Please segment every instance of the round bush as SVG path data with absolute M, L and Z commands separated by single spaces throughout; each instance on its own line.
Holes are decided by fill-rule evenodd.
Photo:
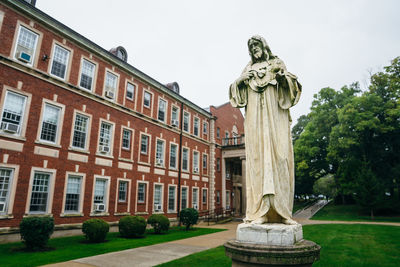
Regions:
M 51 217 L 26 217 L 28 218 L 23 218 L 20 224 L 20 232 L 21 238 L 24 242 L 27 248 L 30 249 L 41 248 L 45 247 L 50 237 L 54 230 L 54 219 Z
M 156 234 L 160 234 L 162 231 L 166 232 L 169 230 L 170 222 L 168 218 L 164 215 L 160 214 L 152 214 L 148 219 L 147 223 L 151 225 L 152 225 Z
M 135 237 L 140 237 L 144 235 L 146 228 L 147 224 L 145 219 L 143 217 L 139 216 L 125 216 L 120 219 L 119 224 L 119 231 L 122 237 L 130 238 Z
M 199 214 L 197 210 L 192 208 L 187 208 L 180 211 L 180 222 L 184 224 L 186 226 L 186 230 L 189 230 L 190 226 L 196 224 L 197 224 Z
M 84 233 L 87 240 L 92 243 L 97 243 L 104 242 L 105 239 L 109 230 L 109 224 L 105 221 L 101 219 L 88 219 L 83 223 L 82 228 L 82 232 Z

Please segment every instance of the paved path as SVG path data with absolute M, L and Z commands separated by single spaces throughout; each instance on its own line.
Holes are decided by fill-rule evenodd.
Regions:
M 223 245 L 227 240 L 235 238 L 237 225 L 241 222 L 231 222 L 226 224 L 211 225 L 201 224 L 197 227 L 223 228 L 228 229 L 225 231 L 179 240 L 143 247 L 116 252 L 109 253 L 70 261 L 61 263 L 46 265 L 48 267 L 87 267 L 92 266 L 105 267 L 144 266 L 153 266 L 186 256 L 195 253 Z
M 309 219 L 322 208 L 327 204 L 330 203 L 326 200 L 318 200 L 316 203 L 311 206 L 308 207 L 303 209 L 296 212 L 293 216 L 294 219 Z

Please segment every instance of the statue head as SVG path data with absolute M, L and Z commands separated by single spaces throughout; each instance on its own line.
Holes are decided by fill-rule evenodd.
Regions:
M 271 59 L 275 57 L 272 53 L 265 39 L 258 35 L 256 35 L 251 37 L 248 41 L 248 45 L 249 53 L 253 62 L 261 61 L 265 61 Z

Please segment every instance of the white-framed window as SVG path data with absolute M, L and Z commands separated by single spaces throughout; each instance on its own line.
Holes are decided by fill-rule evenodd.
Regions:
M 140 183 L 139 181 L 138 185 L 138 189 L 137 193 L 138 191 L 137 199 L 138 203 L 145 203 L 146 201 L 146 183 Z
M 168 212 L 175 212 L 176 210 L 176 188 L 178 188 L 174 185 L 169 185 L 168 188 Z
M 100 126 L 99 145 L 99 152 L 107 155 L 111 155 L 112 149 L 112 144 L 113 128 L 113 124 L 102 121 L 101 122 Z
M 119 182 L 118 193 L 118 201 L 121 202 L 126 202 L 127 200 L 128 184 L 128 182 L 126 181 L 121 181 Z
M 106 71 L 105 86 L 105 97 L 106 97 L 113 100 L 115 99 L 117 91 L 118 77 L 118 76 L 108 71 Z
M 34 174 L 32 184 L 30 202 L 29 209 L 29 213 L 47 213 L 48 209 L 48 205 L 50 190 L 52 175 L 52 173 L 45 172 L 39 171 L 35 171 Z
M 135 91 L 136 86 L 134 84 L 127 82 L 126 93 L 126 98 L 132 100 L 134 99 Z
M 160 139 L 157 139 L 156 144 L 156 165 L 160 166 L 164 166 L 164 153 L 165 141 Z
M 193 151 L 193 172 L 195 173 L 199 173 L 199 152 L 197 151 Z
M 6 90 L 6 93 L 3 108 L 1 115 L 1 124 L 0 126 L 1 132 L 10 134 L 21 135 L 22 130 L 22 126 L 24 119 L 25 108 L 27 100 L 27 96 L 22 95 L 8 90 Z
M 184 171 L 188 171 L 189 169 L 189 149 L 187 148 L 183 148 L 182 151 L 182 170 Z
M 207 188 L 203 188 L 202 191 L 202 203 L 203 205 L 207 205 L 207 198 L 208 192 Z
M 128 150 L 129 150 L 131 145 L 132 131 L 131 131 L 127 129 L 123 129 L 122 144 L 122 148 Z
M 184 209 L 188 207 L 188 187 L 181 187 L 181 209 Z
M 226 190 L 226 208 L 227 210 L 231 209 L 230 202 L 230 191 L 228 190 Z
M 177 159 L 178 145 L 173 143 L 170 143 L 170 150 L 169 167 L 172 169 L 177 169 Z
M 196 117 L 194 117 L 194 126 L 193 131 L 194 129 L 193 133 L 195 136 L 199 136 L 200 132 L 200 119 Z
M 208 134 L 208 124 L 205 120 L 203 123 L 203 134 Z
M 189 113 L 185 111 L 184 110 L 183 117 L 183 129 L 185 132 L 189 132 L 190 126 L 190 113 Z
M 159 212 L 163 210 L 163 186 L 160 184 L 155 184 L 154 187 L 154 201 L 153 199 L 154 206 L 154 210 L 155 212 Z
M 225 131 L 225 138 L 229 138 L 229 132 L 227 131 Z
M 167 102 L 165 100 L 161 99 L 159 99 L 158 110 L 158 120 L 164 122 L 165 122 L 166 116 L 166 110 Z
M 70 54 L 70 51 L 64 48 L 59 45 L 55 44 L 54 46 L 53 53 L 50 70 L 50 74 L 59 78 L 65 80 L 67 71 Z
M 141 137 L 140 153 L 146 155 L 148 154 L 149 142 L 149 136 L 147 135 L 142 134 Z
M 149 92 L 145 91 L 144 90 L 144 94 L 143 105 L 144 107 L 149 108 L 151 107 L 151 100 L 152 96 Z
M 179 108 L 176 106 L 172 105 L 171 112 L 171 125 L 176 126 L 174 127 L 179 127 Z
M 60 120 L 62 110 L 61 107 L 56 106 L 48 103 L 45 103 L 43 112 L 42 117 L 41 129 L 40 134 L 40 141 L 43 141 L 53 143 L 57 143 L 58 139 Z
M 219 205 L 220 203 L 221 198 L 220 195 L 220 191 L 216 191 L 216 201 Z
M 6 168 L 0 167 L 0 214 L 3 214 L 2 215 L 7 213 L 10 201 L 10 195 L 12 188 L 14 173 L 14 169 L 10 168 Z
M 79 86 L 82 88 L 87 90 L 92 91 L 93 87 L 94 77 L 95 75 L 96 65 L 85 59 L 82 59 L 82 63 L 81 70 Z
M 193 187 L 192 190 L 192 207 L 197 210 L 199 209 L 199 203 L 198 205 L 199 197 L 199 189 L 197 187 Z
M 108 178 L 95 177 L 94 191 L 93 198 L 93 211 L 96 212 L 107 212 L 108 208 L 108 200 L 109 180 Z
M 220 171 L 221 168 L 219 167 L 221 166 L 220 162 L 220 158 L 217 158 L 216 163 L 217 171 Z
M 34 61 L 39 35 L 36 33 L 21 25 L 20 24 L 18 31 L 18 36 L 15 48 L 14 58 L 30 66 L 32 66 Z
M 79 175 L 68 175 L 67 182 L 65 201 L 64 212 L 67 213 L 76 213 L 80 212 L 81 208 L 80 206 L 81 198 L 81 190 L 83 177 Z
M 207 154 L 203 154 L 203 161 L 202 159 L 203 163 L 202 161 L 203 169 L 203 170 L 207 170 L 208 155 Z
M 218 127 L 217 126 L 216 133 L 217 138 L 220 138 L 220 128 Z
M 86 149 L 87 145 L 87 142 L 90 118 L 87 116 L 77 113 L 76 112 L 75 118 L 73 132 L 72 147 L 82 149 Z

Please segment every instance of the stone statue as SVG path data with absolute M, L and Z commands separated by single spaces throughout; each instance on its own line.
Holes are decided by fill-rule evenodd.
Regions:
M 233 107 L 245 107 L 245 134 L 246 156 L 246 191 L 247 206 L 245 222 L 255 224 L 272 223 L 297 224 L 292 218 L 292 214 L 294 191 L 294 164 L 293 151 L 290 128 L 291 120 L 289 109 L 298 102 L 301 92 L 301 86 L 296 76 L 288 72 L 282 60 L 273 54 L 264 38 L 259 36 L 252 36 L 247 43 L 251 60 L 247 65 L 241 75 L 230 87 L 229 97 Z

